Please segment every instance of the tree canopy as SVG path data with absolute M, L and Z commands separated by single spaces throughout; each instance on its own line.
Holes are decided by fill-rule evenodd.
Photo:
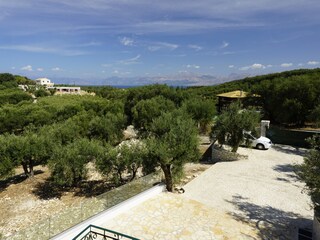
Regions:
M 315 135 L 312 139 L 309 139 L 312 148 L 308 151 L 307 155 L 304 159 L 304 163 L 299 166 L 298 167 L 297 172 L 298 174 L 301 178 L 306 183 L 308 191 L 311 197 L 311 199 L 318 214 L 320 214 L 320 137 L 319 135 Z
M 211 138 L 218 141 L 221 145 L 227 143 L 232 147 L 232 152 L 236 152 L 241 142 L 244 142 L 244 136 L 243 131 L 255 131 L 255 128 L 259 122 L 259 114 L 254 110 L 246 109 L 242 109 L 240 102 L 234 102 L 227 107 L 218 117 L 212 129 Z
M 150 130 L 151 134 L 147 142 L 147 144 L 149 151 L 149 159 L 145 164 L 149 165 L 148 168 L 150 168 L 150 165 L 155 167 L 160 166 L 165 176 L 167 189 L 169 191 L 173 191 L 174 178 L 179 178 L 183 172 L 183 167 L 185 163 L 192 161 L 196 161 L 199 159 L 197 130 L 194 122 L 183 110 L 175 110 L 175 111 L 164 113 L 157 118 L 153 120 Z

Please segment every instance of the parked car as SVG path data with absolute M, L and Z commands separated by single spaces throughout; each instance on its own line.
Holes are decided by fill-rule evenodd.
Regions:
M 269 149 L 272 145 L 272 143 L 270 139 L 266 137 L 261 136 L 258 138 L 254 137 L 250 132 L 244 132 L 244 137 L 246 141 L 246 143 L 253 147 L 261 150 L 265 149 Z

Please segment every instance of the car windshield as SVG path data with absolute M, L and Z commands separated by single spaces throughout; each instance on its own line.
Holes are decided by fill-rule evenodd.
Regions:
M 255 140 L 256 138 L 250 134 L 246 133 L 245 135 L 245 139 L 246 138 L 250 140 Z

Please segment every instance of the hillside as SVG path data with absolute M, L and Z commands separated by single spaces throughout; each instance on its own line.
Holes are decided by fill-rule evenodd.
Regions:
M 175 92 L 172 88 L 162 86 L 164 85 L 148 86 L 144 86 L 123 90 L 110 87 L 89 87 L 83 88 L 97 93 L 97 95 L 111 100 L 120 99 L 127 102 L 126 106 L 131 109 L 137 100 L 148 99 L 151 91 L 155 91 L 154 94 L 161 95 L 174 101 L 178 105 L 181 100 L 193 97 L 205 99 L 215 106 L 217 94 L 237 90 L 241 90 L 261 95 L 261 107 L 263 110 L 264 117 L 270 119 L 273 123 L 282 124 L 288 126 L 298 126 L 313 125 L 320 120 L 320 68 L 314 69 L 301 69 L 246 78 L 212 86 L 181 88 L 177 88 Z M 24 100 L 31 100 L 29 95 L 18 90 L 17 88 L 18 84 L 33 84 L 35 82 L 25 77 L 4 73 L 0 75 L 0 105 L 7 103 L 15 104 Z M 129 120 L 132 118 L 129 113 Z
M 249 91 L 249 92 L 253 90 L 263 82 L 265 81 L 274 82 L 278 82 L 284 79 L 288 79 L 290 81 L 294 80 L 291 78 L 298 78 L 296 77 L 315 79 L 320 79 L 320 67 L 315 69 L 304 69 L 294 70 L 277 73 L 262 75 L 235 80 L 212 86 L 190 87 L 187 90 L 191 92 L 194 92 L 207 97 L 215 96 L 217 94 L 237 90 Z
M 207 99 L 216 99 L 216 94 L 237 90 L 249 91 L 247 92 L 258 94 L 261 96 L 261 106 L 264 112 L 265 117 L 271 120 L 272 122 L 289 126 L 301 126 L 315 123 L 320 121 L 320 68 L 315 69 L 302 69 L 251 77 L 224 83 L 216 86 L 194 87 L 187 89 L 189 92 L 203 97 Z
M 11 88 L 14 88 L 18 87 L 19 84 L 34 85 L 35 83 L 34 81 L 26 77 L 18 75 L 13 75 L 9 73 L 0 73 L 0 90 Z
M 18 89 L 18 85 L 23 84 L 33 85 L 36 83 L 26 77 L 25 77 L 17 75 L 13 75 L 8 73 L 0 73 L 0 106 L 4 105 L 5 104 L 16 104 L 22 101 L 31 101 L 32 99 L 31 95 L 25 92 L 24 92 L 20 89 Z

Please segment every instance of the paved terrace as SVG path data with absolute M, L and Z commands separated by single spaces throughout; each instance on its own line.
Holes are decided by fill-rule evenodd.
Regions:
M 313 213 L 310 203 L 310 198 L 302 191 L 304 184 L 298 181 L 293 171 L 293 165 L 303 161 L 303 150 L 282 146 L 277 146 L 272 149 L 262 151 L 251 149 L 239 148 L 239 154 L 248 155 L 248 159 L 231 162 L 220 162 L 214 165 L 198 177 L 186 185 L 184 194 L 162 193 L 102 224 L 101 226 L 142 239 L 297 239 L 297 227 L 310 227 Z

